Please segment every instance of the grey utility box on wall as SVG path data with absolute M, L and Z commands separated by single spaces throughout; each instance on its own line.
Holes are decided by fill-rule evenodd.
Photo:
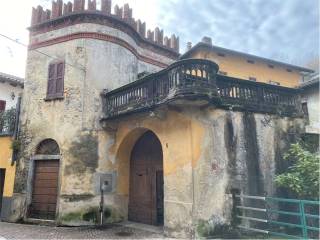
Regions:
M 114 172 L 110 172 L 106 173 L 96 173 L 95 176 L 95 190 L 96 194 L 99 194 L 102 187 L 103 192 L 106 193 L 111 193 L 115 189 L 115 185 L 116 173 Z

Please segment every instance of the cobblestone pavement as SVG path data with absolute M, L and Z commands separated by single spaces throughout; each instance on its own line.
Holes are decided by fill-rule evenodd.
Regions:
M 0 240 L 7 239 L 143 239 L 162 239 L 165 237 L 161 234 L 117 225 L 113 225 L 102 227 L 64 227 L 42 226 L 38 225 L 16 224 L 10 223 L 0 222 Z

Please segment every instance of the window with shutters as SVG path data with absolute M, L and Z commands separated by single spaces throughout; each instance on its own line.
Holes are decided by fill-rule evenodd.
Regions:
M 49 64 L 48 75 L 47 95 L 46 99 L 49 100 L 55 99 L 59 99 L 63 98 L 64 86 L 64 79 L 65 65 L 64 61 L 59 61 L 61 62 L 56 62 Z

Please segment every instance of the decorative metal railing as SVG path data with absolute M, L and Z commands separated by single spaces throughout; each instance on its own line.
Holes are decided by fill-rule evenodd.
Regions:
M 135 112 L 154 107 L 161 104 L 183 99 L 200 101 L 205 99 L 207 103 L 212 102 L 218 106 L 230 108 L 240 108 L 251 111 L 276 113 L 277 112 L 285 113 L 290 115 L 299 111 L 298 96 L 298 90 L 261 83 L 259 83 L 222 76 L 217 75 L 218 65 L 211 61 L 202 59 L 187 59 L 174 63 L 162 71 L 152 74 L 114 90 L 102 93 L 104 118 L 106 119 L 118 116 L 123 114 Z
M 316 201 L 282 198 L 263 196 L 235 195 L 235 197 L 241 199 L 240 203 L 235 207 L 241 211 L 236 217 L 242 222 L 238 227 L 243 230 L 255 233 L 261 233 L 269 235 L 270 237 L 275 236 L 281 237 L 287 239 L 307 239 L 318 238 L 320 232 L 319 225 L 320 216 L 319 215 L 319 208 L 320 202 Z
M 2 111 L 0 111 L 0 136 L 3 135 L 13 135 L 15 130 L 16 118 L 16 109 L 12 108 L 13 109 Z
M 299 95 L 299 90 L 297 89 L 289 88 L 262 83 L 255 82 L 222 76 L 217 77 L 217 84 L 219 96 L 222 100 L 221 105 L 230 105 L 234 108 L 241 108 L 245 110 L 253 111 L 257 112 L 274 113 L 278 113 L 288 115 L 296 114 L 300 112 Z

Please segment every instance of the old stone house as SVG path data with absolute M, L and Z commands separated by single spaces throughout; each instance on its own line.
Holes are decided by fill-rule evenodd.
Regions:
M 193 58 L 179 59 L 179 39 L 174 35 L 165 38 L 162 30 L 146 31 L 146 24 L 132 18 L 132 11 L 127 4 L 122 7 L 116 6 L 111 14 L 111 0 L 101 0 L 101 10 L 96 10 L 96 0 L 89 0 L 87 8 L 84 0 L 76 0 L 72 3 L 54 2 L 51 10 L 44 10 L 39 6 L 33 10 L 25 83 L 24 96 L 22 103 L 20 140 L 22 147 L 17 165 L 14 193 L 11 204 L 9 221 L 40 219 L 49 219 L 58 223 L 76 224 L 82 221 L 96 221 L 101 197 L 101 188 L 104 195 L 104 213 L 105 223 L 127 220 L 156 225 L 163 225 L 166 233 L 172 236 L 193 237 L 200 221 L 228 224 L 232 221 L 232 191 L 257 195 L 277 192 L 272 179 L 279 168 L 283 151 L 303 127 L 297 89 L 238 79 L 217 74 L 219 66 L 210 60 Z

